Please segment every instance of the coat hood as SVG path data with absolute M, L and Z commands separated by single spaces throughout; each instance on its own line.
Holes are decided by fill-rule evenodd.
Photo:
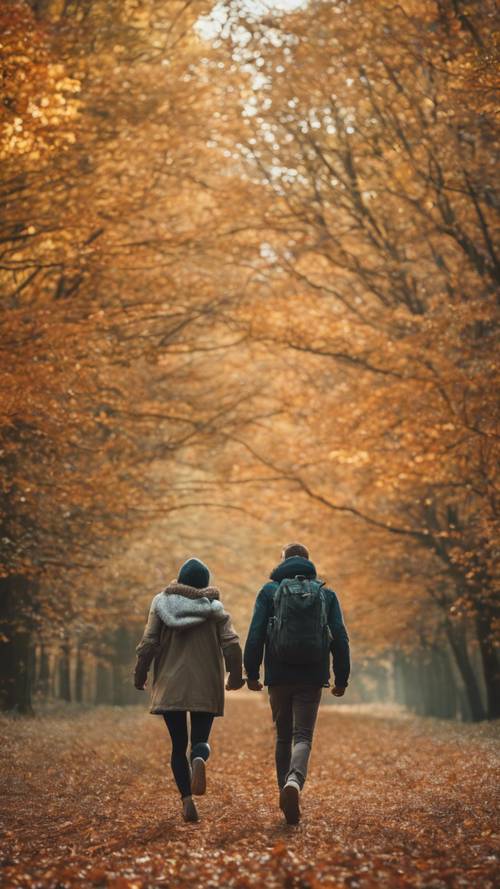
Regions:
M 287 578 L 293 578 L 300 575 L 310 579 L 316 578 L 316 569 L 314 564 L 308 559 L 297 556 L 292 556 L 282 562 L 272 571 L 270 576 L 271 580 L 278 583 Z
M 218 589 L 214 587 L 197 588 L 175 580 L 173 580 L 163 591 L 164 594 L 169 595 L 179 595 L 191 599 L 208 598 L 209 600 L 220 599 L 220 593 Z
M 175 629 L 187 629 L 201 624 L 210 619 L 221 621 L 225 620 L 228 616 L 219 600 L 219 591 L 213 588 L 198 589 L 174 582 L 153 599 L 153 609 L 166 626 Z

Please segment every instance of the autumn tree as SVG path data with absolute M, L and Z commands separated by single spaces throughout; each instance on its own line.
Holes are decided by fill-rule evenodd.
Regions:
M 209 249 L 213 202 L 194 175 L 197 119 L 203 110 L 208 84 L 194 80 L 189 71 L 202 46 L 191 26 L 207 3 L 93 4 L 4 4 L 6 122 L 3 130 L 4 198 L 1 280 L 5 290 L 2 434 L 5 460 L 2 515 L 5 555 L 2 584 L 2 707 L 28 709 L 33 638 L 49 646 L 58 639 L 62 647 L 61 685 L 67 687 L 68 653 L 74 644 L 95 643 L 97 627 L 108 637 L 118 610 L 95 586 L 97 566 L 158 515 L 166 516 L 183 507 L 189 495 L 174 483 L 176 455 L 200 437 L 213 436 L 248 418 L 248 390 L 241 391 L 240 379 L 214 368 L 210 357 L 221 298 L 211 279 Z
M 230 4 L 218 41 L 248 74 L 239 88 L 240 110 L 217 125 L 214 142 L 225 150 L 248 198 L 238 231 L 246 233 L 241 257 L 251 252 L 255 276 L 239 315 L 241 326 L 277 353 L 295 355 L 297 399 L 269 452 L 270 429 L 258 439 L 241 443 L 258 461 L 329 512 L 356 515 L 378 539 L 383 531 L 396 577 L 402 557 L 410 564 L 412 551 L 419 552 L 421 576 L 407 577 L 414 595 L 430 602 L 428 639 L 437 613 L 442 634 L 448 640 L 466 688 L 473 718 L 484 715 L 479 681 L 471 662 L 469 638 L 479 644 L 489 717 L 498 715 L 499 689 L 495 558 L 497 462 L 495 328 L 499 264 L 495 246 L 496 201 L 493 151 L 497 141 L 493 112 L 491 67 L 493 7 L 489 4 L 404 3 L 389 9 L 382 3 L 314 3 L 287 20 L 250 18 L 242 23 L 237 4 Z M 473 101 L 464 101 L 473 81 Z M 419 645 L 411 621 L 407 631 Z

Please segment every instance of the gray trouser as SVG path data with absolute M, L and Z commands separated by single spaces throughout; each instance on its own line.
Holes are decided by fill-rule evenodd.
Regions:
M 276 729 L 276 767 L 278 783 L 281 790 L 289 777 L 295 779 L 302 788 L 306 779 L 314 729 L 322 691 L 322 687 L 299 685 L 270 685 L 269 694 L 273 719 Z

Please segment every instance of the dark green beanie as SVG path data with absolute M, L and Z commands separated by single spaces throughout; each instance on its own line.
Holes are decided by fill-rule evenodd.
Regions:
M 209 570 L 203 562 L 195 558 L 190 558 L 181 567 L 177 578 L 178 582 L 195 588 L 202 589 L 208 587 L 210 577 Z

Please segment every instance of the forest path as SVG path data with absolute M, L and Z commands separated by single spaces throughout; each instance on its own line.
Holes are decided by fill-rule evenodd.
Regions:
M 169 746 L 165 724 L 138 708 L 96 708 L 21 720 L 3 717 L 0 721 L 3 775 L 3 821 L 0 878 L 1 887 L 45 887 L 102 886 L 126 889 L 153 887 L 283 887 L 289 889 L 396 887 L 494 887 L 500 880 L 494 830 L 498 809 L 500 778 L 499 726 L 465 726 L 415 718 L 384 718 L 333 706 L 321 707 L 307 786 L 303 796 L 303 820 L 298 827 L 287 827 L 278 808 L 273 765 L 273 732 L 267 697 L 244 691 L 228 696 L 226 718 L 216 720 L 212 738 L 213 754 L 209 764 L 207 796 L 199 799 L 200 824 L 187 825 L 181 820 L 179 800 L 168 768 Z

